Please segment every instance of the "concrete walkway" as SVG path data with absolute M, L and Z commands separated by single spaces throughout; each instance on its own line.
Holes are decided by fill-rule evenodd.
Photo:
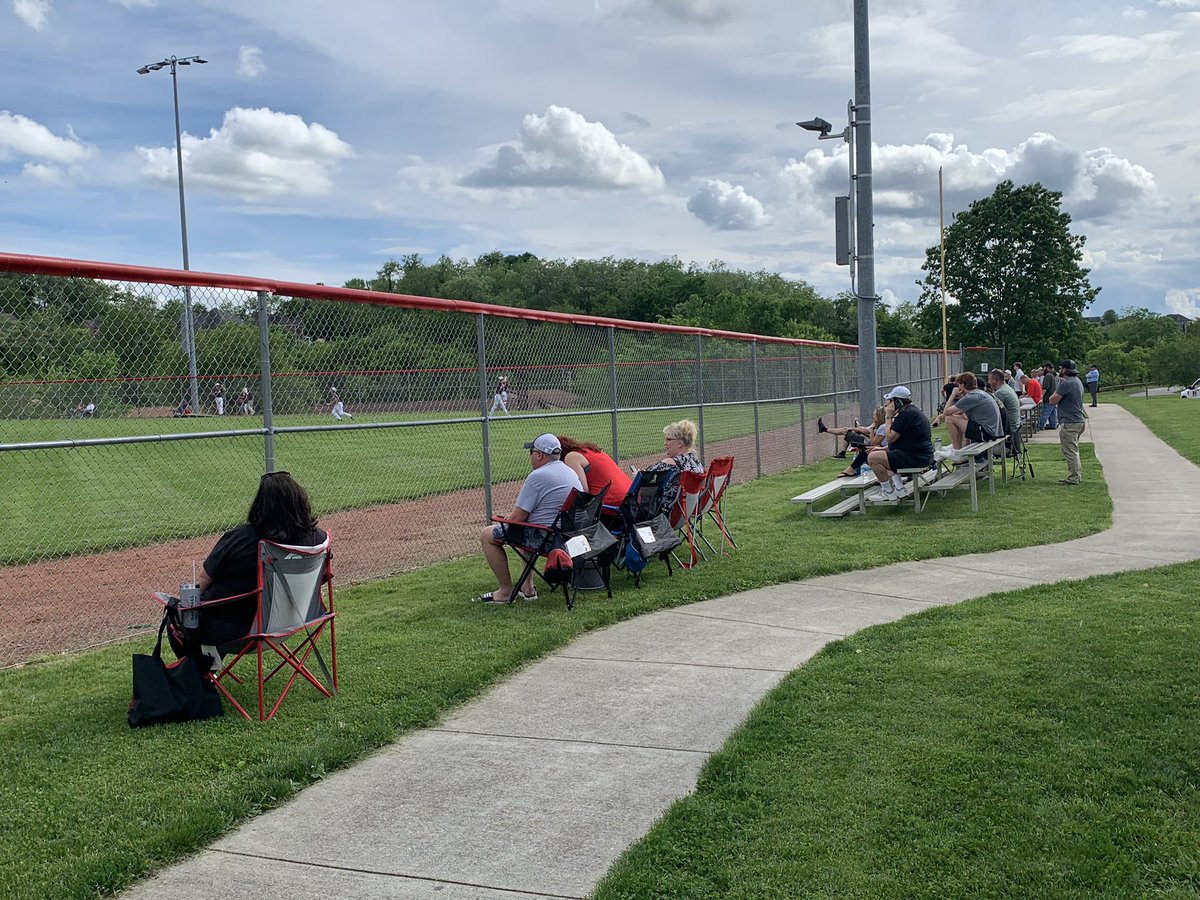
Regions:
M 254 898 L 274 894 L 295 898 L 443 898 L 584 897 L 625 848 L 642 836 L 672 802 L 693 790 L 699 769 L 769 690 L 830 640 L 934 606 L 1032 585 L 1200 558 L 1200 470 L 1157 439 L 1135 417 L 1111 404 L 1091 412 L 1090 430 L 1114 501 L 1114 527 L 1103 533 L 1057 545 L 908 563 L 770 587 L 641 617 L 582 637 L 561 651 L 528 667 L 435 727 L 417 732 L 307 789 L 283 808 L 257 817 L 202 852 L 128 892 L 127 896 L 153 898 Z M 1039 465 L 1038 481 L 1064 477 L 1065 463 Z

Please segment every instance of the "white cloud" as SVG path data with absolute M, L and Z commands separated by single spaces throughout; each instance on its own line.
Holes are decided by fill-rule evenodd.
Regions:
M 332 188 L 332 175 L 341 160 L 352 155 L 352 148 L 332 131 L 318 123 L 307 124 L 301 117 L 264 108 L 250 109 L 236 107 L 226 112 L 221 128 L 212 130 L 206 139 L 184 134 L 182 144 L 187 182 L 250 200 L 293 196 L 312 197 L 327 194 Z M 174 147 L 138 148 L 137 152 L 143 157 L 142 176 L 150 180 L 172 184 L 176 178 Z
M 266 72 L 268 68 L 262 59 L 262 49 L 253 45 L 243 45 L 239 47 L 237 69 L 238 74 L 246 78 L 255 78 Z
M 688 200 L 687 210 L 714 230 L 750 230 L 762 227 L 768 222 L 762 203 L 744 190 L 741 185 L 734 186 L 724 180 L 710 180 Z
M 16 15 L 28 26 L 36 31 L 40 31 L 45 24 L 51 8 L 51 0 L 13 0 L 13 9 Z
M 1068 56 L 1084 57 L 1099 64 L 1112 64 L 1139 61 L 1154 61 L 1178 57 L 1179 53 L 1175 46 L 1183 32 L 1167 31 L 1134 36 L 1107 34 L 1089 34 L 1075 35 L 1065 39 L 1061 47 L 1061 52 Z
M 52 163 L 69 165 L 81 162 L 93 154 L 93 149 L 81 142 L 72 134 L 67 137 L 57 137 L 45 126 L 27 117 L 0 109 L 0 160 L 16 155 L 28 157 Z
M 520 146 L 505 145 L 500 147 L 488 163 L 460 178 L 460 184 L 470 187 L 578 187 L 608 189 L 660 190 L 665 183 L 661 171 L 629 146 L 620 143 L 603 124 L 588 121 L 580 114 L 568 108 L 550 105 L 543 116 L 529 114 L 524 117 L 520 131 Z
M 1064 206 L 1076 219 L 1101 217 L 1131 206 L 1157 193 L 1153 175 L 1145 168 L 1120 157 L 1105 147 L 1082 151 L 1069 146 L 1049 134 L 1036 133 L 1012 149 L 990 148 L 975 152 L 963 144 L 955 144 L 952 134 L 935 133 L 916 145 L 875 145 L 872 154 L 875 209 L 883 213 L 929 213 L 937 209 L 937 171 L 942 168 L 949 207 L 962 208 L 969 202 L 991 193 L 997 183 L 1008 178 L 1019 184 L 1035 182 L 1064 194 Z M 843 144 L 832 156 L 815 149 L 784 166 L 783 177 L 797 195 L 845 193 L 848 175 L 847 151 Z
M 1167 308 L 1172 312 L 1194 319 L 1200 319 L 1200 288 L 1170 290 L 1166 292 L 1165 301 Z
M 642 0 L 642 5 L 677 21 L 706 25 L 717 24 L 732 18 L 736 6 L 729 0 Z
M 22 170 L 23 174 L 45 185 L 58 186 L 62 185 L 66 182 L 65 173 L 59 166 L 30 162 L 25 164 Z
M 157 0 L 110 0 L 114 3 L 127 9 L 150 8 L 157 6 Z

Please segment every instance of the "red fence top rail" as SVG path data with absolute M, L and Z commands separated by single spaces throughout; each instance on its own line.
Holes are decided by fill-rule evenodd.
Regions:
M 751 334 L 687 326 L 680 326 L 494 305 L 483 303 L 271 280 L 244 276 L 0 252 L 0 272 L 87 278 L 112 281 L 126 281 L 271 293 L 278 296 L 317 300 L 388 305 L 405 308 L 476 314 L 580 326 L 613 327 L 630 330 L 789 345 L 856 350 L 858 345 Z M 940 353 L 940 350 L 880 347 L 879 350 L 897 350 L 909 353 Z

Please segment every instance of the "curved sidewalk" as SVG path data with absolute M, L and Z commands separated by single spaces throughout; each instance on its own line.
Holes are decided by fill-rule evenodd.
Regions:
M 1104 533 L 1055 545 L 907 563 L 769 587 L 640 617 L 581 637 L 563 650 L 526 668 L 434 727 L 414 733 L 304 791 L 283 807 L 253 819 L 199 854 L 131 890 L 125 896 L 153 898 L 251 898 L 273 893 L 296 898 L 443 898 L 584 897 L 627 846 L 641 837 L 672 802 L 692 791 L 700 768 L 772 686 L 828 643 L 869 625 L 892 621 L 913 612 L 995 592 L 1200 558 L 1200 470 L 1152 435 L 1139 420 L 1116 405 L 1089 410 L 1095 446 L 1114 502 L 1114 527 Z M 1040 479 L 1054 480 L 1066 473 L 1063 463 L 1042 466 Z

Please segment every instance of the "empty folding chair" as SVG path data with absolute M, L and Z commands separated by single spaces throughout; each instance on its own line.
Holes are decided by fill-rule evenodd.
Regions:
M 721 552 L 724 553 L 724 542 L 728 542 L 731 548 L 736 549 L 736 545 L 726 525 L 725 504 L 725 493 L 730 481 L 735 458 L 731 455 L 712 460 L 705 474 L 705 482 L 697 517 L 698 522 L 702 527 L 704 516 L 710 518 L 719 529 L 722 539 Z M 714 549 L 704 536 L 701 528 L 700 537 L 710 550 Z
M 693 472 L 681 472 L 679 476 L 679 494 L 677 502 L 671 511 L 670 524 L 678 532 L 682 532 L 689 546 L 690 558 L 686 563 L 676 558 L 683 569 L 690 569 L 701 559 L 705 558 L 702 549 L 697 547 L 696 541 L 697 535 L 703 540 L 703 535 L 699 533 L 699 527 L 703 520 L 702 500 L 707 481 L 706 474 Z

